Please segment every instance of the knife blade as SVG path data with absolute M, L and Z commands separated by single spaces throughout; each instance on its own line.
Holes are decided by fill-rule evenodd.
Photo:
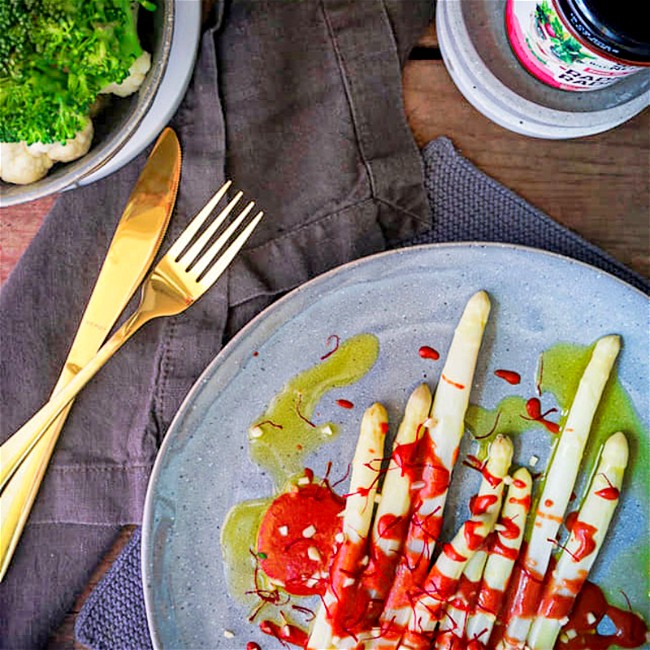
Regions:
M 166 128 L 159 137 L 128 200 L 113 237 L 89 301 L 53 393 L 69 382 L 75 375 L 96 353 L 149 269 L 161 244 L 176 200 L 181 168 L 181 151 L 177 136 L 172 129 Z M 0 495 L 0 582 L 5 575 L 36 496 L 60 432 L 69 411 L 69 405 L 22 461 Z M 19 457 L 25 454 L 25 442 L 13 436 L 0 447 L 0 456 L 5 460 Z

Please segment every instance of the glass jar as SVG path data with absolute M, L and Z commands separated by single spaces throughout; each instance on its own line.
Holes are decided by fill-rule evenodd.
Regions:
M 511 47 L 524 68 L 539 80 L 556 88 L 569 91 L 588 91 L 603 88 L 650 65 L 650 31 L 646 14 L 646 2 L 616 2 L 612 0 L 506 0 L 506 30 Z

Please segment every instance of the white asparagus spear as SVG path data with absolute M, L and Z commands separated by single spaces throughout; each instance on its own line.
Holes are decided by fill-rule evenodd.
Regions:
M 423 424 L 428 416 L 432 400 L 431 392 L 427 384 L 420 384 L 411 394 L 405 408 L 404 415 L 394 441 L 393 450 L 381 491 L 381 497 L 375 514 L 370 541 L 370 561 L 362 579 L 363 588 L 368 591 L 370 600 L 367 621 L 368 625 L 375 625 L 383 608 L 383 604 L 393 579 L 394 572 L 405 540 L 411 506 L 411 489 L 421 474 L 417 456 L 418 445 L 424 430 Z
M 420 594 L 412 607 L 403 643 L 404 648 L 419 650 L 429 647 L 446 602 L 455 592 L 459 578 L 467 563 L 475 552 L 483 545 L 487 536 L 492 530 L 500 511 L 505 479 L 512 461 L 513 447 L 511 440 L 507 436 L 498 435 L 491 444 L 479 491 L 472 508 L 472 516 L 463 524 L 450 543 L 445 545 L 422 586 Z
M 466 638 L 486 645 L 490 637 L 501 605 L 509 584 L 515 562 L 519 554 L 525 529 L 526 521 L 530 508 L 532 479 L 528 470 L 522 466 L 514 473 L 506 494 L 500 516 L 495 528 L 495 537 L 489 548 L 487 561 L 475 606 L 468 619 L 466 631 Z
M 547 570 L 555 539 L 573 490 L 585 446 L 596 409 L 620 348 L 620 338 L 614 334 L 598 340 L 580 382 L 546 474 L 543 490 L 538 503 L 531 534 L 523 561 L 523 571 L 517 572 L 517 580 L 514 585 L 515 597 L 512 602 L 517 603 L 507 614 L 507 622 L 498 650 L 514 650 L 523 648 L 535 613 L 529 610 L 530 606 L 537 603 L 544 576 Z
M 345 617 L 347 605 L 357 592 L 360 574 L 363 569 L 363 560 L 367 552 L 367 540 L 370 530 L 381 463 L 388 426 L 387 413 L 381 404 L 375 403 L 366 410 L 362 419 L 359 436 L 353 460 L 349 492 L 344 510 L 342 529 L 343 539 L 334 558 L 330 572 L 330 583 L 315 617 L 306 649 L 321 650 L 337 646 L 335 636 L 343 637 L 341 619 Z
M 485 546 L 475 552 L 468 562 L 461 577 L 458 589 L 445 608 L 444 616 L 440 622 L 434 646 L 435 650 L 445 650 L 456 647 L 458 640 L 463 640 L 466 635 L 466 625 L 470 609 L 472 608 L 481 582 L 488 555 L 488 550 Z
M 390 625 L 393 629 L 403 628 L 409 619 L 413 594 L 418 592 L 427 574 L 434 550 L 442 525 L 442 517 L 451 475 L 457 458 L 459 445 L 464 429 L 464 421 L 477 359 L 490 309 L 489 296 L 483 291 L 479 291 L 470 298 L 456 328 L 436 391 L 427 427 L 421 443 L 424 447 L 422 457 L 424 486 L 414 498 L 414 506 L 403 554 L 396 570 L 395 578 L 380 619 L 383 628 Z
M 618 502 L 624 474 L 628 459 L 628 444 L 623 432 L 617 432 L 608 439 L 604 446 L 596 472 L 589 487 L 587 495 L 572 526 L 570 536 L 560 555 L 554 571 L 544 590 L 542 600 L 528 636 L 527 645 L 531 650 L 544 650 L 554 647 L 558 635 L 587 577 L 600 550 Z

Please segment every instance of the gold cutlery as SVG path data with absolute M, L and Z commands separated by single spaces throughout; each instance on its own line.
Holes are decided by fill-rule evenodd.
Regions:
M 163 239 L 176 198 L 181 166 L 180 146 L 175 133 L 167 127 L 160 135 L 129 198 L 114 235 L 53 394 L 72 379 L 78 370 L 94 356 L 150 267 Z M 4 577 L 37 494 L 71 404 L 69 402 L 26 457 L 23 452 L 24 438 L 13 436 L 0 447 L 0 459 L 24 458 L 0 495 L 0 581 Z
M 6 485 L 7 478 L 43 435 L 48 426 L 112 355 L 146 323 L 153 318 L 178 314 L 185 310 L 205 293 L 222 274 L 250 236 L 264 214 L 259 212 L 244 226 L 244 222 L 254 206 L 252 200 L 216 239 L 211 241 L 244 194 L 240 191 L 206 228 L 199 234 L 206 221 L 231 184 L 228 181 L 212 198 L 193 220 L 155 267 L 145 281 L 139 306 L 132 315 L 99 350 L 96 355 L 29 420 L 13 435 L 18 435 L 24 443 L 22 454 L 8 460 L 1 458 L 0 471 L 0 490 Z

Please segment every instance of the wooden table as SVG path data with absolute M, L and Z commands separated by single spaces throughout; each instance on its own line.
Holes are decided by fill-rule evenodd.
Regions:
M 422 145 L 441 135 L 448 136 L 463 154 L 485 172 L 513 190 L 561 223 L 577 232 L 641 274 L 650 277 L 650 111 L 646 110 L 627 123 L 609 132 L 577 140 L 559 141 L 536 140 L 512 133 L 491 122 L 475 110 L 457 90 L 441 61 L 434 30 L 430 29 L 414 51 L 404 73 L 404 92 L 406 113 L 417 143 Z M 2 247 L 0 278 L 4 280 L 37 230 L 53 199 L 46 199 L 34 203 L 0 211 L 0 232 Z M 84 648 L 73 639 L 74 620 L 84 600 L 127 541 L 134 527 L 125 528 L 62 626 L 52 638 L 50 648 Z

